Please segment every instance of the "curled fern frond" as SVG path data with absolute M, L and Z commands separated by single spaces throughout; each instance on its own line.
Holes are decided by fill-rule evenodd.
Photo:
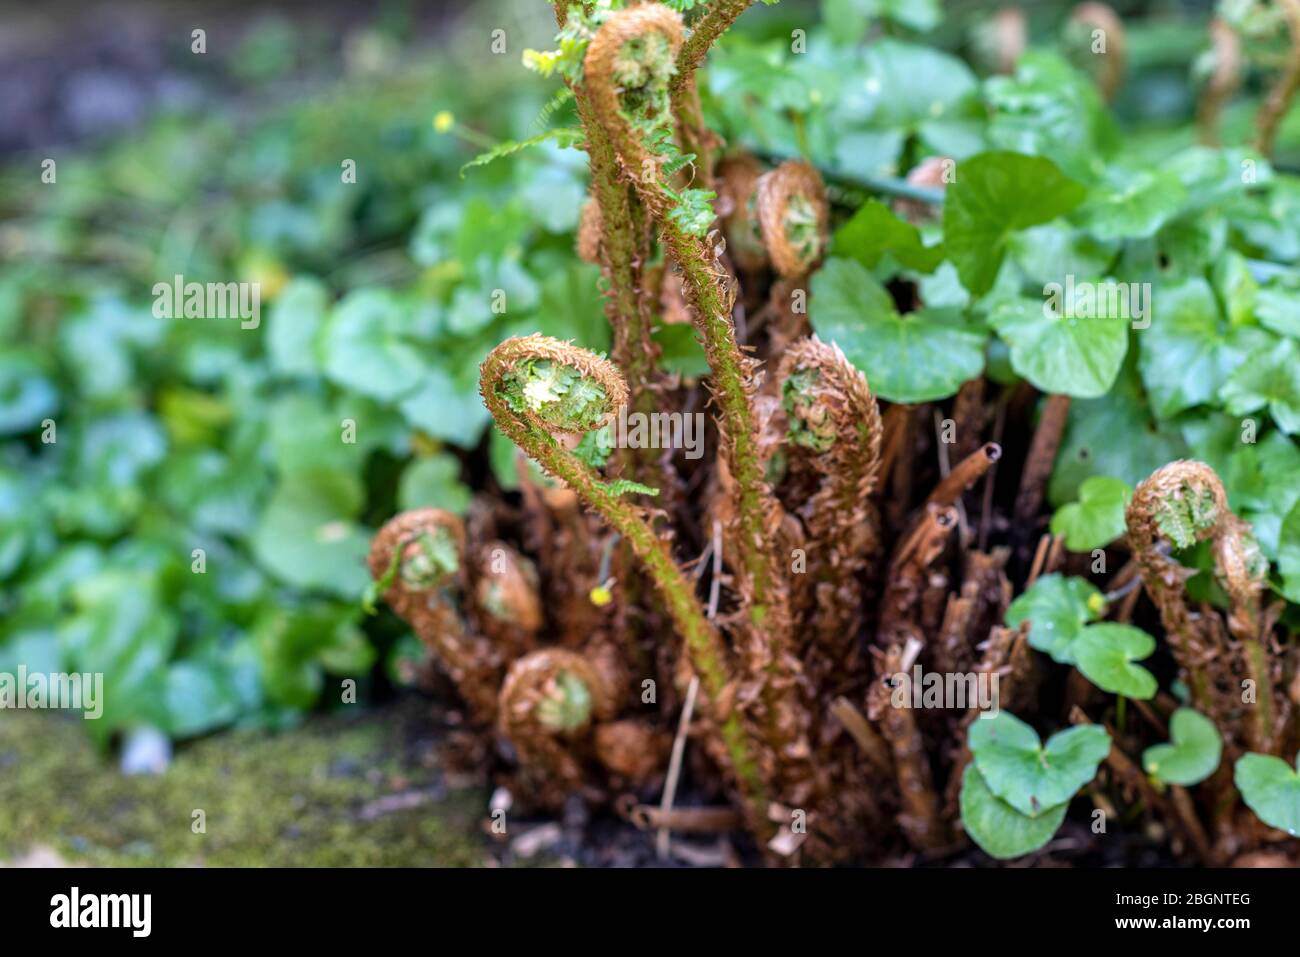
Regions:
M 727 241 L 727 248 L 734 262 L 741 268 L 748 271 L 759 270 L 767 264 L 767 255 L 756 213 L 756 187 L 763 170 L 760 162 L 746 154 L 739 154 L 727 158 L 718 164 L 715 183 L 718 194 L 717 209 L 722 221 Z
M 1255 682 L 1259 700 L 1246 716 L 1249 745 L 1267 753 L 1274 738 L 1279 707 L 1285 699 L 1272 693 L 1273 673 L 1260 604 L 1267 568 L 1250 528 L 1229 509 L 1226 493 L 1215 471 L 1203 463 L 1183 460 L 1166 465 L 1138 485 L 1126 513 L 1129 537 L 1145 588 L 1159 610 L 1166 635 L 1197 706 L 1225 729 L 1240 725 L 1239 681 L 1243 676 Z M 1227 629 L 1243 649 L 1240 660 L 1225 646 L 1224 625 L 1214 616 L 1190 609 L 1182 586 L 1193 573 L 1178 563 L 1161 542 L 1182 550 L 1202 541 L 1211 541 L 1216 576 L 1229 596 Z
M 846 483 L 843 493 L 844 503 L 864 499 L 873 492 L 880 460 L 883 429 L 877 402 L 861 372 L 848 361 L 837 345 L 812 337 L 795 343 L 784 354 L 777 375 L 782 382 L 783 402 L 790 420 L 789 440 L 819 455 L 819 467 L 824 473 Z
M 620 372 L 607 360 L 571 344 L 542 335 L 510 338 L 496 347 L 484 362 L 481 371 L 483 395 L 489 409 L 502 406 L 547 433 L 585 434 L 613 419 L 628 401 L 628 388 Z
M 601 26 L 587 49 L 584 61 L 584 80 L 597 114 L 611 134 L 627 174 L 635 179 L 653 178 L 657 185 L 664 180 L 663 165 L 676 159 L 667 137 L 671 135 L 671 104 L 668 84 L 675 70 L 675 57 L 683 41 L 682 15 L 659 4 L 645 4 L 612 13 Z
M 465 533 L 459 517 L 438 509 L 428 508 L 404 512 L 386 523 L 373 540 L 367 563 L 377 588 L 399 617 L 405 620 L 451 678 L 477 721 L 490 722 L 496 715 L 497 695 L 503 665 L 499 651 L 489 642 L 471 632 L 458 608 L 465 589 L 463 561 Z
M 584 770 L 572 744 L 589 730 L 593 721 L 612 717 L 616 707 L 611 688 L 595 664 L 585 655 L 565 649 L 547 648 L 525 655 L 512 664 L 501 686 L 498 710 L 500 732 L 511 742 L 526 780 L 541 804 L 559 803 L 565 793 L 581 785 Z
M 804 663 L 804 670 L 820 679 L 845 666 L 856 650 L 854 638 L 861 623 L 862 594 L 858 574 L 877 557 L 880 543 L 879 515 L 871 498 L 880 466 L 883 429 L 877 403 L 862 373 L 851 364 L 837 346 L 812 338 L 799 340 L 786 350 L 777 373 L 789 423 L 788 440 L 796 447 L 789 458 L 791 470 L 812 472 L 814 489 L 798 513 L 805 532 L 804 550 L 809 557 L 809 571 L 796 582 L 796 613 L 806 615 L 821 591 L 822 597 Z
M 774 268 L 783 278 L 792 279 L 806 275 L 821 257 L 826 244 L 829 224 L 829 208 L 820 174 L 810 165 L 801 161 L 787 161 L 760 177 L 757 184 L 757 213 L 763 240 Z
M 539 631 L 544 623 L 537 569 L 531 561 L 504 542 L 493 540 L 478 549 L 475 589 L 475 606 L 495 622 L 531 635 Z
M 712 702 L 721 701 L 732 681 L 728 651 L 712 621 L 704 613 L 694 589 L 672 557 L 665 542 L 638 508 L 621 500 L 588 464 L 560 444 L 553 433 L 585 431 L 614 415 L 627 401 L 627 387 L 612 364 L 589 352 L 545 336 L 535 335 L 507 340 L 491 352 L 480 368 L 480 392 L 499 428 L 547 471 L 575 491 L 590 507 L 601 514 L 625 540 L 645 568 L 682 638 L 703 690 Z M 761 830 L 767 827 L 762 818 L 766 787 L 749 732 L 734 712 L 716 715 L 723 760 L 743 799 L 752 825 Z M 571 379 L 567 392 L 555 389 L 558 369 L 585 383 L 582 405 L 573 405 Z

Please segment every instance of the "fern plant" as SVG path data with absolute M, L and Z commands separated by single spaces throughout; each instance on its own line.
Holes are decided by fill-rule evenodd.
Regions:
M 925 273 L 948 254 L 968 289 L 992 289 L 1010 233 L 1069 213 L 1087 194 L 1046 160 L 992 152 L 966 166 L 963 194 L 944 212 L 948 250 L 922 244 L 933 188 L 899 186 L 900 205 L 867 202 L 831 244 L 832 203 L 818 169 L 802 159 L 765 166 L 706 127 L 696 82 L 700 63 L 749 2 L 556 2 L 556 49 L 525 54 L 525 64 L 564 83 L 590 164 L 590 191 L 577 236 L 578 255 L 599 265 L 613 345 L 608 358 L 539 334 L 506 339 L 481 364 L 480 394 L 498 427 L 522 453 L 518 502 L 479 497 L 465 525 L 434 511 L 401 514 L 379 533 L 370 562 L 380 590 L 430 647 L 467 703 L 467 731 L 480 742 L 508 741 L 501 779 L 534 806 L 555 808 L 574 793 L 666 828 L 701 825 L 672 800 L 683 773 L 692 781 L 690 800 L 726 804 L 709 826 L 747 832 L 769 862 L 817 864 L 960 855 L 973 843 L 995 858 L 1034 853 L 1052 840 L 1077 798 L 1169 820 L 1178 854 L 1223 864 L 1272 844 L 1263 824 L 1231 825 L 1243 811 L 1218 752 L 1237 762 L 1246 802 L 1268 823 L 1291 818 L 1252 798 L 1295 750 L 1294 649 L 1274 642 L 1279 611 L 1262 600 L 1267 566 L 1209 466 L 1181 461 L 1157 471 L 1132 494 L 1092 494 L 1069 515 L 1069 543 L 1124 529 L 1092 554 L 1069 555 L 1064 538 L 1044 533 L 1043 492 L 1073 394 L 1096 395 L 1091 382 L 1054 394 L 1037 326 L 1011 345 L 1011 360 L 1047 398 L 1037 424 L 1029 383 L 992 398 L 977 338 L 906 282 L 886 288 L 869 273 L 887 253 Z M 953 389 L 906 391 L 906 369 L 881 369 L 897 401 L 882 404 L 864 374 L 861 343 L 853 354 L 810 334 L 808 289 L 868 299 L 881 337 L 937 352 Z M 622 445 L 596 454 L 592 437 L 632 416 L 708 407 L 710 455 Z M 1185 707 L 1141 664 L 1157 643 L 1130 622 L 1143 585 L 1188 698 Z M 1207 546 L 1224 613 L 1192 612 L 1183 559 Z M 697 382 L 661 362 L 663 332 L 688 324 L 708 366 Z M 1098 555 L 1126 559 L 1106 594 L 1074 573 Z M 1035 180 L 1046 199 L 1028 212 L 1008 168 Z M 1067 684 L 1066 708 L 1048 708 L 1038 692 L 1054 673 Z M 1000 478 L 1001 438 L 1032 431 Z M 1076 22 L 1114 27 L 1114 13 L 1089 3 Z M 1258 707 L 1230 700 L 1238 679 L 1258 689 Z M 1119 81 L 1122 46 L 1101 71 L 1108 93 Z M 1074 727 L 1045 737 L 1018 716 Z M 516 600 L 510 612 L 490 583 L 506 576 Z M 953 677 L 997 694 L 953 694 Z M 938 704 L 927 704 L 926 675 L 941 677 Z M 1006 328 L 1038 318 L 1008 307 Z M 1130 757 L 1144 746 L 1148 777 Z

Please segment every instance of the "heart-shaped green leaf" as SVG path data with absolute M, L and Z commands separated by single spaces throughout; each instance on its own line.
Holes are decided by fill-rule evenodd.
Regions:
M 1097 188 L 1080 213 L 1085 228 L 1100 240 L 1150 238 L 1182 208 L 1189 196 L 1176 175 L 1154 171 L 1112 168 L 1107 171 L 1106 184 Z
M 959 163 L 956 181 L 948 188 L 944 209 L 944 244 L 958 270 L 963 286 L 974 295 L 981 295 L 991 289 L 1004 259 L 1008 239 L 1016 231 L 1050 221 L 1074 209 L 1088 194 L 1083 186 L 1065 176 L 1055 164 L 1042 157 L 995 151 L 974 156 Z
M 1048 842 L 1059 828 L 1068 809 L 1068 801 L 1036 817 L 1026 816 L 991 792 L 975 764 L 967 765 L 963 775 L 960 802 L 961 819 L 966 832 L 979 847 L 991 856 L 1000 859 L 1014 858 L 1036 850 Z
M 891 254 L 904 267 L 926 273 L 931 272 L 944 259 L 941 245 L 925 247 L 918 228 L 896 216 L 888 207 L 876 200 L 868 200 L 834 235 L 831 250 L 833 255 L 853 258 L 872 270 L 886 253 Z
M 1108 622 L 1089 626 L 1073 645 L 1077 668 L 1094 684 L 1108 692 L 1139 700 L 1147 700 L 1154 696 L 1158 684 L 1151 672 L 1133 662 L 1147 658 L 1155 650 L 1155 638 L 1134 626 Z
M 1179 283 L 1161 285 L 1150 318 L 1150 327 L 1140 334 L 1139 368 L 1152 408 L 1159 418 L 1168 418 L 1187 409 L 1212 402 L 1234 369 L 1238 368 L 1248 353 L 1267 341 L 1267 335 L 1258 328 L 1229 328 L 1220 320 L 1220 310 L 1214 290 L 1203 278 L 1195 277 Z
M 1069 801 L 1080 788 L 1094 777 L 1098 765 L 1110 750 L 1110 738 L 1100 725 L 1082 725 L 1057 733 L 1043 747 L 1038 735 L 1029 725 L 1004 710 L 989 718 L 982 717 L 972 723 L 967 737 L 974 761 L 990 791 L 1023 815 L 1037 817 Z
M 1058 663 L 1074 664 L 1073 644 L 1083 630 L 1105 607 L 1102 593 L 1084 579 L 1052 573 L 1040 577 L 1008 607 L 1005 620 L 1008 627 L 1016 628 L 1026 621 L 1030 622 L 1029 643 L 1034 649 L 1047 653 Z
M 1095 398 L 1105 394 L 1116 379 L 1128 349 L 1128 319 L 1121 315 L 1093 315 L 1093 308 L 1057 312 L 1050 300 L 1016 298 L 1001 303 L 989 314 L 989 323 L 1009 348 L 1012 368 L 1043 392 L 1066 394 L 1079 398 Z
M 1170 723 L 1171 743 L 1152 746 L 1143 753 L 1143 765 L 1148 774 L 1166 783 L 1184 786 L 1194 785 L 1208 778 L 1218 768 L 1222 750 L 1222 740 L 1214 723 L 1199 712 L 1189 708 L 1180 708 L 1174 714 Z
M 823 340 L 837 344 L 851 362 L 865 374 L 875 394 L 890 401 L 911 403 L 931 401 L 953 395 L 962 383 L 979 375 L 983 368 L 985 334 L 963 323 L 959 314 L 951 310 L 924 310 L 900 316 L 889 294 L 861 263 L 853 259 L 831 258 L 814 276 L 811 283 L 810 319 L 814 330 Z
M 1126 530 L 1125 510 L 1134 490 L 1127 483 L 1119 479 L 1102 476 L 1094 476 L 1085 480 L 1080 487 L 1078 502 L 1065 505 L 1058 509 L 1051 521 L 1051 533 L 1064 537 L 1066 547 L 1072 551 L 1080 552 L 1104 547 L 1124 534 Z
M 1249 753 L 1239 759 L 1234 769 L 1234 780 L 1246 803 L 1265 824 L 1284 831 L 1293 836 L 1300 837 L 1300 773 L 1278 757 Z M 1296 760 L 1300 764 L 1300 754 Z

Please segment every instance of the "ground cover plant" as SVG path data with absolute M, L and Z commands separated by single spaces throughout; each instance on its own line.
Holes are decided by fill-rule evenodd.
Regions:
M 378 647 L 393 672 L 437 686 L 462 708 L 444 760 L 496 779 L 490 821 L 586 802 L 660 833 L 743 833 L 754 861 L 804 865 L 1008 859 L 1286 865 L 1300 852 L 1300 658 L 1294 634 L 1300 591 L 1300 272 L 1297 88 L 1300 83 L 1300 5 L 1238 1 L 1169 26 L 1091 3 L 1030 15 L 1011 9 L 948 21 L 939 5 L 829 0 L 818 9 L 723 0 L 558 2 L 551 44 L 523 51 L 520 105 L 503 117 L 490 88 L 411 120 L 387 85 L 353 108 L 383 147 L 354 159 L 362 189 L 339 190 L 347 154 L 333 102 L 289 127 L 281 117 L 255 129 L 257 162 L 232 172 L 235 192 L 264 190 L 267 157 L 283 179 L 251 216 L 172 221 L 157 248 L 105 230 L 94 249 L 60 223 L 113 214 L 97 190 L 58 192 L 52 207 L 15 200 L 15 235 L 36 254 L 4 276 L 2 325 L 32 345 L 6 353 L 0 568 L 8 587 L 0 663 L 106 671 L 120 683 L 102 738 L 149 724 L 181 739 L 233 723 L 287 724 L 341 678 L 368 684 Z M 262 328 L 129 322 L 129 300 L 174 272 L 222 278 L 234 262 L 275 292 Z M 169 207 L 176 184 L 139 175 L 131 147 L 96 170 L 105 183 Z M 197 190 L 210 172 L 179 167 Z M 68 270 L 82 256 L 103 272 Z

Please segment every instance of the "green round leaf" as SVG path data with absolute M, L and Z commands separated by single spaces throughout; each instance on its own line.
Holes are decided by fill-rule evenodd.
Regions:
M 1085 480 L 1080 487 L 1079 501 L 1062 506 L 1053 517 L 1050 526 L 1052 534 L 1065 537 L 1066 547 L 1072 551 L 1081 552 L 1104 547 L 1126 533 L 1125 510 L 1134 490 L 1124 481 L 1109 477 L 1095 476 Z
M 984 335 L 960 322 L 955 313 L 929 309 L 900 316 L 887 292 L 858 261 L 832 257 L 814 276 L 811 283 L 812 296 L 810 314 L 813 329 L 823 340 L 836 343 L 854 365 L 865 374 L 873 391 L 887 401 L 909 403 L 932 401 L 953 395 L 964 382 L 981 374 L 984 361 Z
M 380 400 L 392 401 L 415 390 L 427 375 L 428 369 L 414 343 L 406 337 L 410 332 L 410 311 L 391 294 L 382 290 L 361 288 L 350 293 L 334 307 L 324 328 L 322 344 L 326 375 L 337 384 Z
M 1181 209 L 1188 197 L 1179 179 L 1172 174 L 1149 171 L 1110 170 L 1106 187 L 1098 188 L 1080 212 L 1085 228 L 1093 235 L 1102 240 L 1150 238 Z
M 268 317 L 266 337 L 267 350 L 272 366 L 279 372 L 292 375 L 313 375 L 320 371 L 317 341 L 329 303 L 329 294 L 323 283 L 312 277 L 295 278 L 278 296 Z
M 403 473 L 399 484 L 398 497 L 398 507 L 403 510 L 427 507 L 435 507 L 463 516 L 468 509 L 472 495 L 470 489 L 460 481 L 460 462 L 452 455 L 441 453 L 413 461 Z
M 1060 827 L 1068 809 L 1068 801 L 1036 817 L 1026 816 L 1007 803 L 999 799 L 989 788 L 975 765 L 970 764 L 963 774 L 960 802 L 961 819 L 966 832 L 979 847 L 991 856 L 1000 859 L 1014 858 L 1037 850 L 1047 843 Z
M 1080 788 L 1095 776 L 1098 765 L 1110 751 L 1110 738 L 1100 725 L 1082 725 L 1054 734 L 1043 747 L 1037 734 L 1029 725 L 1004 710 L 991 717 L 977 719 L 970 726 L 968 741 L 975 763 L 990 791 L 1021 814 L 1036 817 L 1068 802 Z
M 1204 279 L 1198 277 L 1173 285 L 1162 285 L 1154 297 L 1150 328 L 1138 332 L 1137 340 L 1140 345 L 1139 368 L 1154 411 L 1159 418 L 1167 418 L 1195 406 L 1212 403 L 1233 370 L 1239 367 L 1251 348 L 1259 344 L 1262 331 L 1256 328 L 1228 330 L 1219 318 L 1219 307 L 1213 290 Z
M 925 246 L 917 227 L 897 217 L 887 206 L 876 200 L 870 200 L 859 208 L 852 218 L 837 230 L 833 238 L 831 249 L 833 255 L 853 258 L 869 269 L 874 269 L 884 255 L 889 253 L 904 267 L 926 273 L 932 272 L 943 258 L 942 246 Z
M 1222 750 L 1222 740 L 1214 723 L 1199 712 L 1189 708 L 1179 708 L 1170 721 L 1171 743 L 1151 746 L 1143 753 L 1143 766 L 1149 775 L 1170 784 L 1190 786 L 1207 779 L 1218 768 Z
M 1265 824 L 1284 831 L 1294 837 L 1300 837 L 1300 774 L 1280 758 L 1250 752 L 1239 759 L 1234 770 L 1234 780 L 1245 802 Z
M 1083 186 L 1065 176 L 1055 164 L 1045 158 L 1008 152 L 986 152 L 960 162 L 956 180 L 948 189 L 944 209 L 944 240 L 949 256 L 957 267 L 963 285 L 972 293 L 979 296 L 991 289 L 1004 259 L 1008 239 L 1014 232 L 1048 222 L 1070 211 L 1082 202 L 1087 192 Z
M 1077 668 L 1094 684 L 1105 691 L 1140 700 L 1151 699 L 1157 690 L 1157 682 L 1150 672 L 1133 662 L 1147 658 L 1155 650 L 1155 638 L 1134 626 L 1108 622 L 1089 626 L 1074 644 Z
M 1121 315 L 1091 316 L 1086 313 L 1105 310 L 1075 310 L 1073 315 L 1056 313 L 1050 300 L 1015 299 L 999 304 L 989 316 L 989 323 L 1009 348 L 1013 370 L 1045 393 L 1064 394 L 1079 398 L 1094 398 L 1104 395 L 1115 381 L 1128 349 L 1128 319 Z M 1076 303 L 1081 294 L 1076 287 Z
M 364 560 L 369 548 L 369 534 L 353 521 L 364 499 L 364 489 L 354 475 L 343 472 L 315 469 L 284 475 L 263 512 L 251 540 L 252 549 L 261 564 L 282 580 L 300 588 L 325 590 L 353 599 L 362 592 L 369 580 Z
M 1029 644 L 1035 649 L 1046 653 L 1061 664 L 1074 664 L 1073 646 L 1087 624 L 1105 607 L 1102 592 L 1080 577 L 1067 577 L 1055 572 L 1041 577 L 1012 603 L 1006 612 L 1005 622 L 1008 627 L 1016 628 L 1026 621 L 1030 621 Z

